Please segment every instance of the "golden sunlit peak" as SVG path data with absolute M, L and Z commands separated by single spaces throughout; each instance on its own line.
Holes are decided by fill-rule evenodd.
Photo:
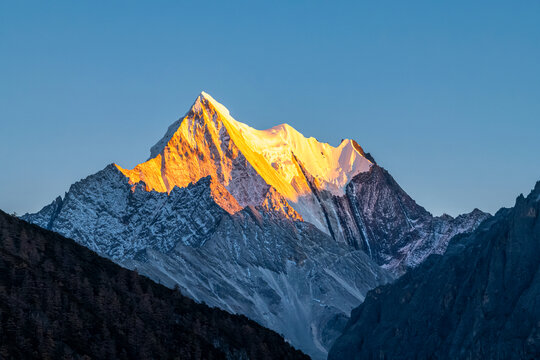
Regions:
M 213 97 L 204 91 L 201 91 L 199 95 L 197 97 L 195 101 L 194 105 L 203 100 L 203 99 L 211 103 L 216 102 L 214 98 L 213 100 Z
M 217 101 L 209 94 L 204 91 L 201 91 L 195 102 L 194 106 L 198 105 L 203 99 L 210 103 L 215 110 L 221 114 L 228 117 L 230 116 L 229 110 L 223 105 Z
M 214 100 L 212 96 L 204 91 L 201 91 L 199 95 L 201 97 L 206 98 L 210 100 Z
M 150 159 L 130 170 L 117 167 L 132 183 L 145 182 L 147 190 L 169 192 L 176 186 L 182 188 L 207 176 L 218 182 L 237 201 L 238 205 L 226 210 L 234 213 L 239 207 L 263 205 L 269 185 L 300 214 L 295 217 L 293 211 L 284 211 L 291 218 L 313 217 L 308 210 L 314 201 L 312 189 L 326 190 L 337 196 L 342 196 L 349 180 L 358 173 L 368 171 L 372 165 L 359 145 L 351 140 L 346 140 L 336 147 L 320 142 L 313 137 L 307 138 L 286 122 L 266 130 L 258 130 L 234 119 L 226 107 L 202 90 L 186 115 L 172 124 L 162 139 L 152 147 Z M 273 208 L 286 205 L 279 201 L 267 205 Z M 317 217 L 310 222 L 324 224 Z M 215 190 L 217 195 L 225 192 L 219 191 Z M 221 195 L 215 199 L 222 199 Z

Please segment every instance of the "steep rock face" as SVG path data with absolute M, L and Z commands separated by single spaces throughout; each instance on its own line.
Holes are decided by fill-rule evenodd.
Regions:
M 344 140 L 337 148 L 304 136 L 286 123 L 267 130 L 257 130 L 235 120 L 226 108 L 203 91 L 196 100 L 192 107 L 184 117 L 170 126 L 166 134 L 151 150 L 150 159 L 131 170 L 116 167 L 135 184 L 141 181 L 146 184 L 146 189 L 169 193 L 175 186 L 184 187 L 206 176 L 210 176 L 225 187 L 241 206 L 257 206 L 262 203 L 269 187 L 273 187 L 296 211 L 305 220 L 312 223 L 326 233 L 330 233 L 325 217 L 312 191 L 313 187 L 338 195 L 343 195 L 345 186 L 353 176 L 370 168 L 372 164 L 365 156 L 359 145 L 350 140 Z M 309 184 L 306 175 L 313 180 Z M 303 169 L 298 166 L 301 161 Z
M 208 176 L 184 188 L 175 187 L 169 193 L 146 190 L 144 182 L 133 184 L 112 164 L 103 170 L 73 185 L 63 200 L 57 200 L 38 214 L 24 216 L 26 220 L 69 237 L 129 268 L 133 268 L 155 280 L 170 287 L 178 285 L 183 293 L 196 300 L 236 313 L 241 313 L 282 334 L 292 343 L 316 358 L 324 358 L 327 350 L 345 325 L 349 311 L 361 302 L 369 289 L 391 280 L 391 275 L 379 267 L 362 251 L 353 251 L 344 244 L 340 244 L 311 224 L 300 221 L 297 213 L 275 189 L 269 188 L 261 205 L 247 207 L 240 211 L 227 211 L 216 203 L 216 193 L 221 200 L 231 194 Z
M 528 197 L 519 196 L 513 209 L 501 209 L 493 218 L 486 221 L 473 233 L 456 237 L 451 242 L 444 256 L 434 255 L 390 285 L 383 286 L 369 292 L 363 304 L 354 311 L 345 331 L 332 348 L 328 359 L 368 359 L 372 358 L 431 359 L 531 359 L 540 357 L 540 222 L 540 181 Z
M 204 178 L 197 184 L 192 184 L 184 188 L 174 188 L 170 194 L 144 190 L 144 182 L 131 187 L 126 178 L 112 164 L 103 170 L 72 185 L 62 202 L 58 199 L 47 208 L 47 212 L 22 217 L 28 221 L 76 240 L 93 250 L 114 259 L 132 258 L 138 251 L 151 247 L 167 252 L 179 242 L 193 246 L 199 246 L 216 227 L 227 212 L 214 201 L 211 178 Z M 46 218 L 44 214 L 50 214 L 51 218 Z
M 170 192 L 176 187 L 183 188 L 205 177 L 210 176 L 225 187 L 241 206 L 254 205 L 259 205 L 268 189 L 269 185 L 259 174 L 269 167 L 266 163 L 257 159 L 255 155 L 247 151 L 241 151 L 240 147 L 245 148 L 241 138 L 232 136 L 234 129 L 226 115 L 219 112 L 217 107 L 208 96 L 201 95 L 180 123 L 174 123 L 163 140 L 153 147 L 151 153 L 155 155 L 146 162 L 138 165 L 133 170 L 126 170 L 117 165 L 118 169 L 134 183 L 144 182 L 147 190 L 154 190 L 160 192 Z M 275 186 L 285 186 L 277 181 Z
M 345 243 L 355 249 L 361 249 L 380 265 L 398 275 L 403 274 L 407 268 L 415 267 L 433 253 L 440 254 L 444 252 L 449 241 L 455 235 L 472 231 L 483 221 L 491 216 L 477 209 L 467 214 L 460 215 L 455 218 L 448 215 L 435 217 L 418 204 L 403 190 L 386 170 L 374 163 L 369 170 L 355 175 L 346 186 L 343 195 L 336 195 L 319 187 L 316 179 L 310 176 L 298 159 L 299 166 L 304 173 L 313 195 L 321 211 L 329 233 L 337 242 Z
M 442 254 L 451 238 L 456 235 L 474 230 L 480 223 L 491 216 L 477 209 L 470 213 L 461 215 L 455 218 L 447 215 L 435 217 L 418 204 L 403 190 L 386 170 L 375 164 L 368 172 L 361 173 L 355 176 L 346 187 L 346 197 L 335 199 L 337 211 L 343 228 L 351 230 L 346 236 L 347 242 L 357 248 L 363 249 L 380 265 L 391 270 L 395 273 L 402 274 L 408 268 L 417 266 L 431 254 Z
M 308 359 L 306 355 L 294 349 L 277 334 L 242 316 L 232 315 L 224 311 L 196 303 L 179 292 L 159 285 L 136 273 L 123 268 L 66 238 L 10 216 L 0 211 L 0 312 L 0 358 L 5 359 L 188 359 Z

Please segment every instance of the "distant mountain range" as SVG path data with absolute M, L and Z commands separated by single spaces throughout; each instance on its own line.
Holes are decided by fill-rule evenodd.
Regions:
M 363 304 L 353 311 L 344 333 L 336 342 L 329 354 L 329 360 L 360 359 L 540 359 L 540 181 L 535 188 L 526 198 L 522 195 L 517 198 L 514 208 L 501 210 L 471 234 L 456 236 L 451 242 L 444 256 L 432 255 L 426 261 L 391 284 L 379 287 L 369 292 Z
M 452 236 L 471 231 L 491 216 L 478 210 L 453 218 L 447 215 L 434 217 L 406 194 L 387 171 L 378 165 L 373 157 L 352 140 L 344 140 L 336 147 L 305 137 L 287 124 L 261 131 L 236 121 L 225 107 L 203 91 L 186 115 L 171 125 L 164 136 L 151 150 L 149 159 L 130 170 L 114 164 L 72 185 L 63 198 L 59 197 L 36 214 L 24 214 L 23 219 L 71 238 L 93 250 L 170 287 L 178 285 L 183 293 L 198 301 L 246 316 L 278 332 L 294 345 L 315 358 L 324 358 L 328 350 L 346 324 L 350 311 L 361 303 L 369 290 L 390 281 L 422 263 L 431 254 L 442 254 Z

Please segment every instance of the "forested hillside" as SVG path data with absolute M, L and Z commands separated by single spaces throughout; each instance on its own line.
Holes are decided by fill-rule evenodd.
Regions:
M 131 271 L 120 267 L 69 239 L 25 222 L 0 211 L 0 309 L 0 358 L 13 359 L 31 358 L 50 359 L 219 359 L 224 358 L 277 359 L 300 359 L 308 357 L 294 349 L 277 334 L 242 316 L 235 315 L 197 303 L 184 296 L 177 290 L 171 290 Z

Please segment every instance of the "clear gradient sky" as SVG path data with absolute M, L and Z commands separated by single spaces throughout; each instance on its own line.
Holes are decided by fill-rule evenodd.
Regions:
M 130 1 L 0 1 L 0 208 L 9 212 L 34 212 L 66 191 L 72 183 L 114 162 L 129 168 L 148 158 L 150 148 L 165 132 L 169 125 L 184 114 L 202 89 L 227 106 L 235 118 L 261 130 L 285 122 L 307 135 L 337 146 L 342 138 L 354 138 L 384 166 L 416 201 L 437 215 L 446 212 L 453 215 L 477 208 L 492 212 L 503 206 L 511 206 L 519 192 L 528 193 L 540 176 L 540 1 L 222 1 Z

